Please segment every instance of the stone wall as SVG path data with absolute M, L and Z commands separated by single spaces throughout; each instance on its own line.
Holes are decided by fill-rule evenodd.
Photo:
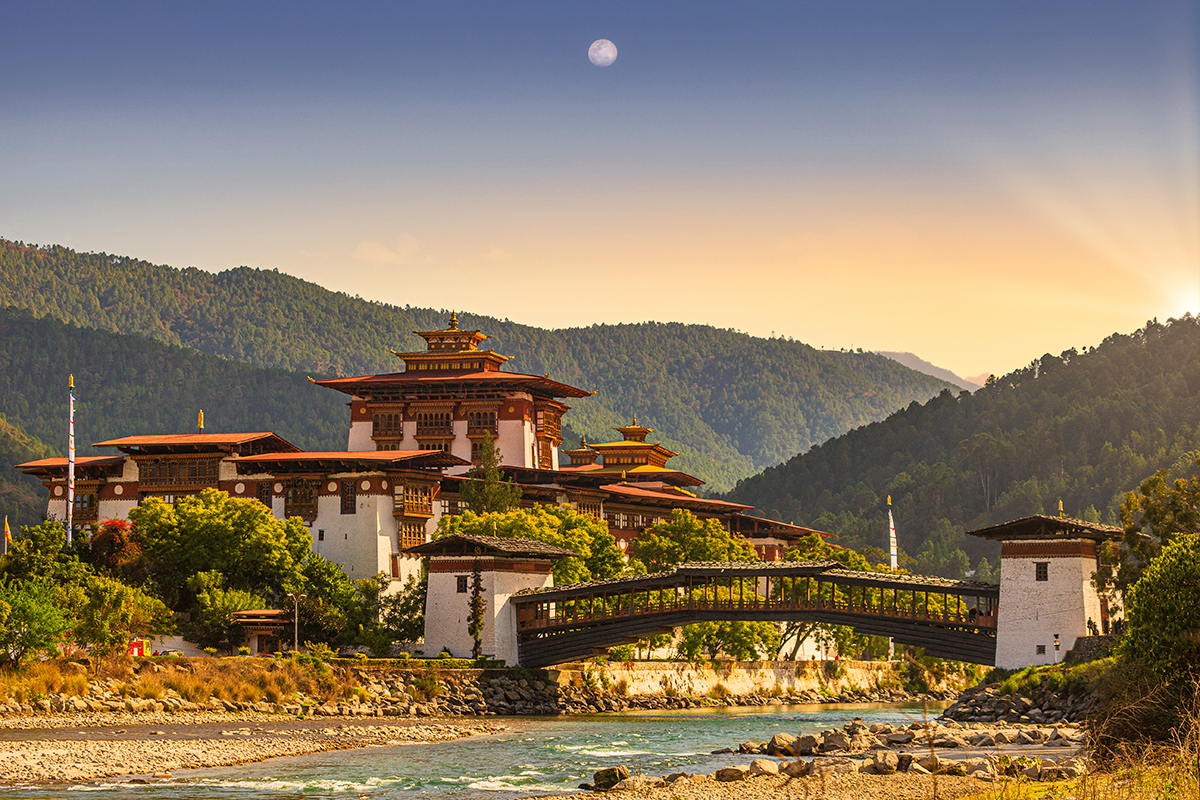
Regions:
M 725 694 L 742 695 L 834 695 L 864 693 L 874 695 L 901 689 L 905 678 L 904 662 L 867 662 L 846 660 L 840 661 L 765 662 L 720 662 L 701 664 L 682 662 L 577 663 L 552 671 L 559 685 L 620 687 L 620 694 L 631 697 L 660 695 L 700 697 Z M 951 684 L 932 686 L 936 691 L 955 693 L 963 687 Z

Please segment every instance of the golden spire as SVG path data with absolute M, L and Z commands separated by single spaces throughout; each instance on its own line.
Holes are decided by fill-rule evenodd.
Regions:
M 1064 518 L 1065 516 L 1063 505 L 1063 501 L 1059 498 L 1058 505 L 1058 512 L 1059 518 Z
M 638 426 L 638 423 L 636 413 L 633 414 L 632 425 L 634 426 Z
M 69 389 L 73 390 L 74 386 L 73 378 L 73 374 L 69 374 Z
M 453 310 L 449 322 L 448 330 L 458 330 L 458 322 L 456 314 Z
M 587 448 L 588 447 L 586 439 L 586 434 L 585 434 L 581 436 L 581 449 Z
M 197 423 L 198 427 L 198 431 L 202 434 L 204 429 L 204 417 L 203 410 L 200 410 L 198 414 L 198 419 Z

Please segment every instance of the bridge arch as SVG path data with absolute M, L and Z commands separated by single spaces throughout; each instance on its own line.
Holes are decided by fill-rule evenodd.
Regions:
M 509 600 L 515 610 L 519 660 L 523 666 L 542 667 L 588 657 L 619 644 L 690 623 L 713 621 L 807 621 L 850 626 L 862 633 L 890 637 L 900 643 L 924 648 L 927 655 L 987 665 L 995 664 L 999 585 L 922 576 L 851 571 L 834 562 L 702 562 L 684 564 L 668 572 L 566 586 L 529 589 L 515 593 Z

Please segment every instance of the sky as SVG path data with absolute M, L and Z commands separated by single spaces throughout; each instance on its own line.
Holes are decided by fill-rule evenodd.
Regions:
M 1053 2 L 931 0 L 807 2 L 441 2 L 27 3 L 6 7 L 0 55 L 0 237 L 220 271 L 241 265 L 279 270 L 339 291 L 393 304 L 465 310 L 549 328 L 653 320 L 698 323 L 803 341 L 818 347 L 908 351 L 965 376 L 1007 372 L 1047 353 L 1099 343 L 1105 336 L 1200 310 L 1200 11 L 1184 0 Z M 588 47 L 600 37 L 614 42 L 619 57 L 607 68 L 588 62 Z

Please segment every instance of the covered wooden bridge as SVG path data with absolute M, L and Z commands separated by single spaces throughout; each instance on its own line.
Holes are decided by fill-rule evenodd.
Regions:
M 539 667 L 588 657 L 610 647 L 690 623 L 714 621 L 808 621 L 849 626 L 864 634 L 892 637 L 896 642 L 924 648 L 927 655 L 987 665 L 995 664 L 998 585 L 921 576 L 853 571 L 831 562 L 707 562 L 683 564 L 669 572 L 559 587 L 523 590 L 509 598 L 516 611 L 521 665 Z

